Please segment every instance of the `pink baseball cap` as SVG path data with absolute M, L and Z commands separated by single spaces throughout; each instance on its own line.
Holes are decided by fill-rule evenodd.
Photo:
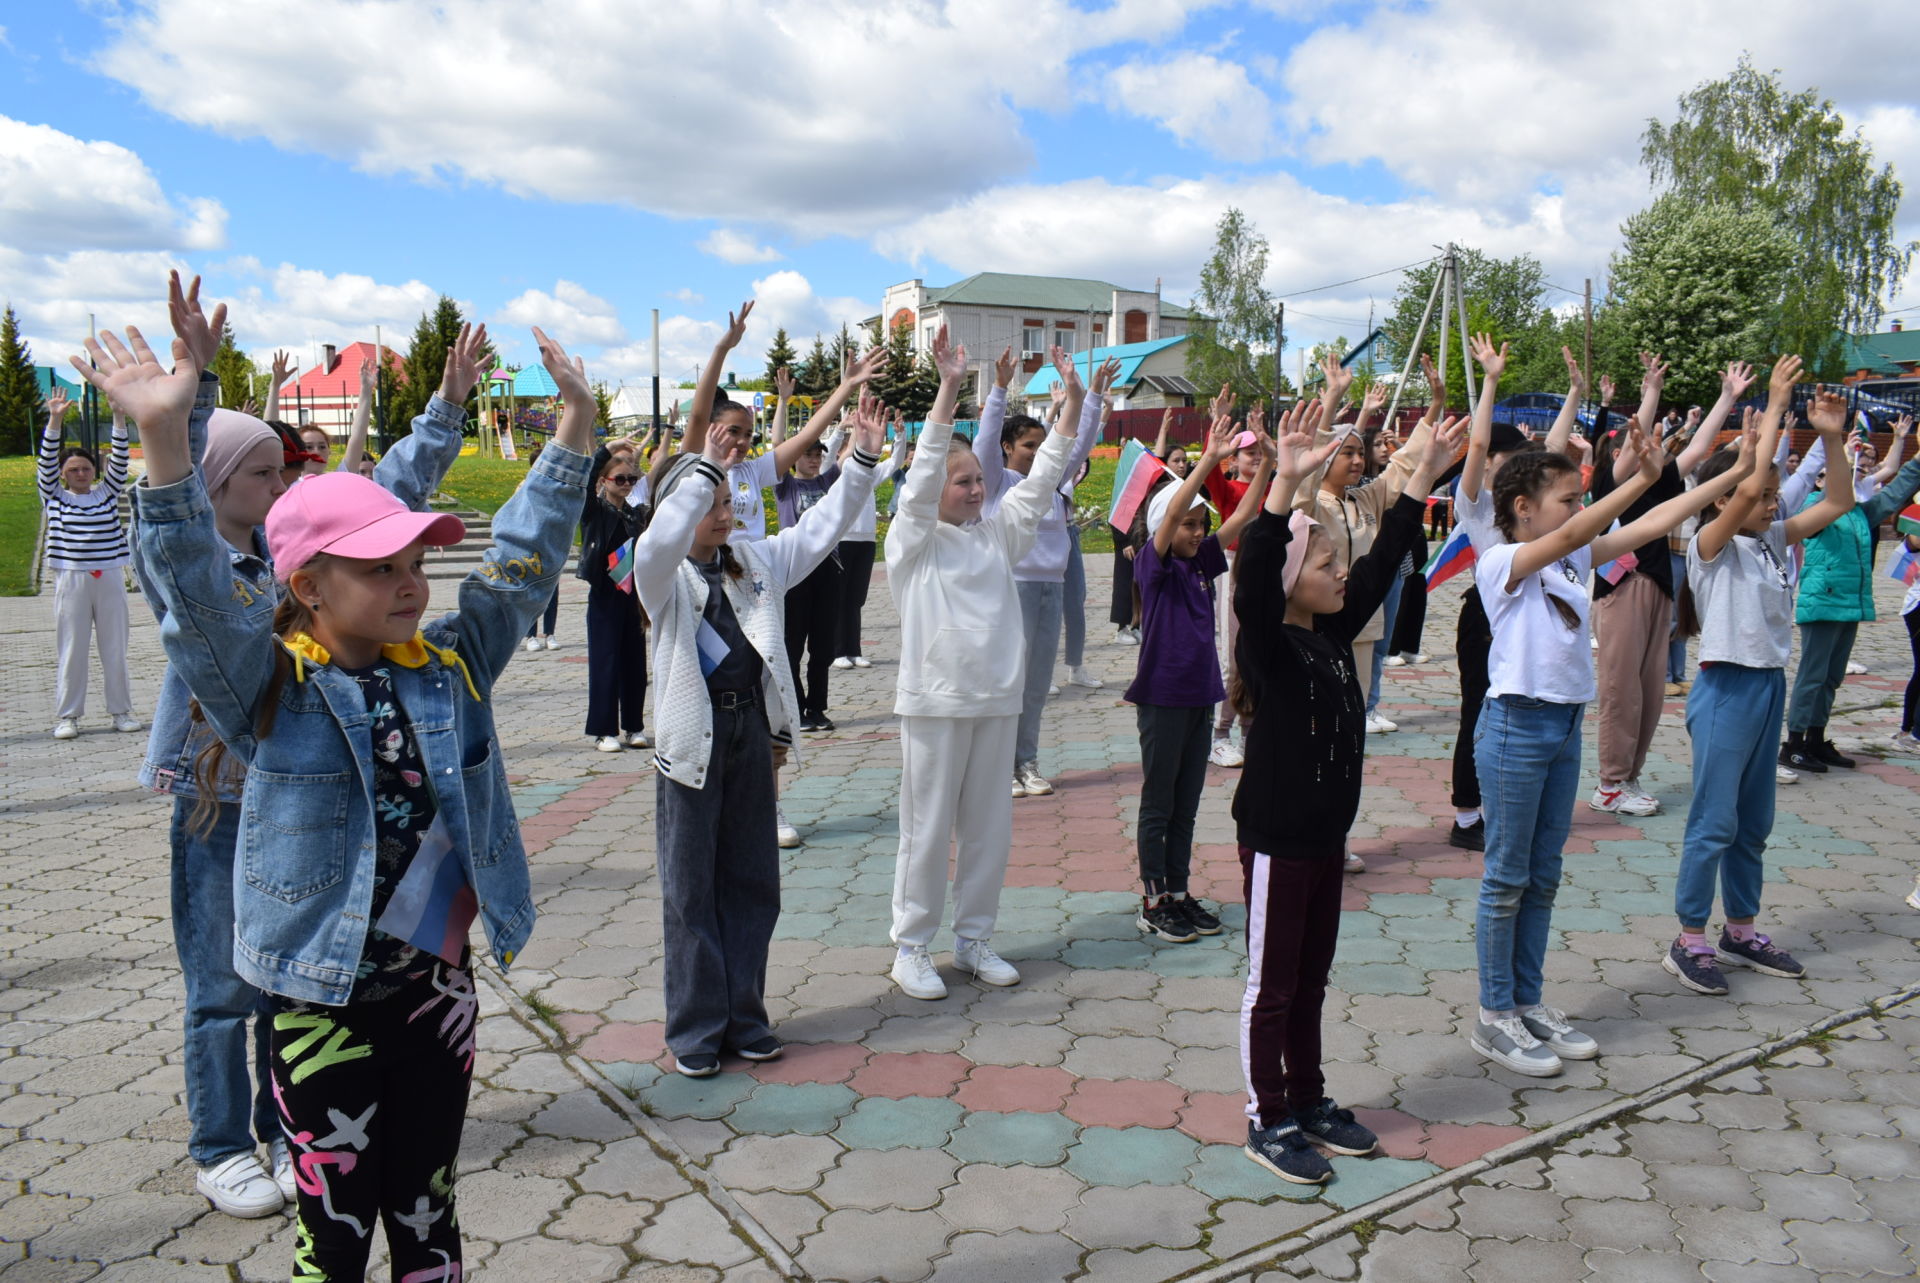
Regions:
M 273 505 L 266 522 L 267 544 L 274 558 L 276 578 L 283 582 L 320 552 L 357 559 L 376 559 L 389 556 L 417 542 L 443 547 L 460 542 L 466 536 L 463 521 L 449 513 L 415 512 L 371 479 L 352 473 L 334 471 L 302 478 Z
M 1236 452 L 1253 447 L 1258 441 L 1256 434 L 1251 431 L 1244 431 L 1233 438 L 1232 447 Z

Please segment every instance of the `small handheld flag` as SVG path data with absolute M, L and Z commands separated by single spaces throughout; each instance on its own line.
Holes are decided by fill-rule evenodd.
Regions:
M 1598 568 L 1596 573 L 1609 584 L 1616 586 L 1625 576 L 1636 568 L 1638 563 L 1637 555 L 1632 552 L 1628 552 Z
M 1464 528 L 1458 528 L 1432 556 L 1424 569 L 1428 591 L 1430 592 L 1474 564 L 1476 559 L 1471 543 Z
M 632 577 L 634 563 L 631 543 L 622 543 L 619 548 L 608 554 L 607 561 L 609 575 L 616 587 L 621 591 L 629 593 L 633 592 Z
M 1144 445 L 1137 440 L 1130 440 L 1124 448 L 1116 469 L 1109 523 L 1120 531 L 1130 529 L 1141 505 L 1157 480 L 1166 470 L 1165 465 Z
M 1898 535 L 1920 535 L 1920 502 L 1903 509 L 1898 516 L 1896 524 Z
M 1920 554 L 1916 554 L 1903 539 L 1900 543 L 1898 554 L 1888 568 L 1888 576 L 1902 582 L 1911 588 L 1920 577 Z

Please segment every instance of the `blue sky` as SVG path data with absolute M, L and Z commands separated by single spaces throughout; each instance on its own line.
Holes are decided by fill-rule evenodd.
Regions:
M 93 311 L 105 322 L 158 323 L 157 290 L 169 265 L 203 272 L 255 354 L 370 338 L 376 322 L 398 338 L 440 291 L 494 324 L 507 354 L 528 357 L 527 324 L 546 324 L 613 382 L 646 375 L 649 308 L 661 308 L 669 377 L 689 371 L 739 298 L 760 296 L 748 370 L 777 322 L 803 337 L 876 310 L 884 286 L 917 275 L 939 284 L 980 269 L 1093 276 L 1187 298 L 1223 208 L 1244 207 L 1273 245 L 1268 285 L 1282 295 L 1415 261 L 1449 237 L 1503 254 L 1532 251 L 1563 284 L 1603 274 L 1619 220 L 1647 200 L 1636 135 L 1692 83 L 1728 70 L 1743 47 L 1799 84 L 1821 84 L 1904 173 L 1920 162 L 1920 120 L 1871 31 L 1905 19 L 1894 4 L 1843 4 L 1813 16 L 1710 3 L 1676 20 L 1667 4 L 1625 0 L 1602 13 L 1552 14 L 1518 0 L 1353 6 L 1281 0 L 1191 6 L 1166 0 L 985 0 L 881 6 L 810 0 L 764 8 L 723 0 L 664 7 L 494 1 L 92 0 L 8 9 L 0 53 L 0 282 L 43 360 L 67 348 Z M 1292 298 L 1298 344 L 1360 330 L 1370 301 L 1386 306 L 1397 277 Z

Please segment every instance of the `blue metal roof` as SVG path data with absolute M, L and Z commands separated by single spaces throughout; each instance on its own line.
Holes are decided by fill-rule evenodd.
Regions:
M 517 372 L 513 378 L 512 396 L 520 397 L 558 397 L 559 389 L 549 373 L 540 365 L 530 365 Z
M 1120 361 L 1121 367 L 1114 386 L 1127 386 L 1137 381 L 1139 368 L 1147 357 L 1186 340 L 1186 334 L 1166 338 L 1094 349 L 1091 353 L 1083 352 L 1074 354 L 1073 359 L 1082 372 L 1083 383 L 1089 379 L 1087 372 L 1089 358 L 1094 369 L 1109 358 Z M 1025 387 L 1026 396 L 1045 395 L 1058 379 L 1058 372 L 1048 363 L 1033 375 Z
M 34 370 L 38 387 L 43 398 L 49 396 L 56 385 L 63 390 L 69 400 L 77 403 L 82 397 L 82 389 L 80 385 L 62 376 L 56 366 L 34 366 Z

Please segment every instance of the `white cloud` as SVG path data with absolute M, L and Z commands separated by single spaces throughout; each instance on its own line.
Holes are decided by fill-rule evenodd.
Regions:
M 723 327 L 715 322 L 683 315 L 672 315 L 661 318 L 661 358 L 660 373 L 664 387 L 672 388 L 682 381 L 696 379 Z M 587 359 L 588 377 L 617 385 L 623 382 L 638 385 L 649 379 L 653 372 L 652 341 L 650 335 L 619 347 L 607 349 Z
M 698 305 L 705 302 L 704 296 L 685 286 L 668 292 L 666 296 L 676 300 L 694 305 Z
M 782 258 L 781 253 L 771 247 L 757 244 L 752 237 L 733 229 L 722 227 L 715 229 L 696 245 L 701 251 L 728 263 L 736 265 L 771 262 Z
M 267 272 L 241 259 L 236 274 L 257 276 L 266 284 L 246 284 L 226 296 L 236 336 L 243 347 L 265 351 L 281 347 L 308 354 L 319 344 L 331 343 L 340 346 L 356 341 L 372 341 L 378 325 L 383 343 L 404 348 L 420 316 L 433 310 L 441 292 L 416 278 L 399 285 L 381 283 L 362 273 L 329 273 L 284 262 Z
M 513 326 L 522 330 L 538 326 L 568 348 L 580 345 L 604 346 L 625 343 L 627 335 L 614 305 L 573 282 L 561 278 L 551 295 L 532 288 L 508 302 L 488 320 L 497 327 Z
M 21 250 L 53 252 L 75 249 L 181 248 L 201 250 L 219 248 L 225 241 L 226 211 L 217 200 L 196 197 L 179 207 L 167 197 L 153 173 L 137 154 L 113 142 L 83 140 L 45 125 L 36 125 L 0 116 L 0 243 Z
M 1184 145 L 1197 146 L 1223 158 L 1241 161 L 1259 160 L 1275 151 L 1273 128 L 1276 108 L 1267 95 L 1250 81 L 1245 66 L 1208 55 L 1188 52 L 1157 62 L 1133 61 L 1112 69 L 1105 84 L 1105 100 L 1110 107 L 1156 122 Z
M 96 60 L 99 70 L 135 88 L 151 106 L 192 125 L 346 159 L 372 173 L 407 173 L 428 181 L 450 176 L 566 201 L 619 202 L 674 216 L 725 218 L 744 208 L 806 234 L 855 233 L 960 196 L 1024 167 L 1032 157 L 1017 111 L 1067 106 L 1073 57 L 1124 41 L 1155 40 L 1179 30 L 1188 17 L 1182 0 L 1123 0 L 1091 13 L 1068 0 L 975 0 L 969 4 L 872 6 L 856 0 L 806 0 L 762 10 L 723 0 L 677 5 L 608 5 L 599 0 L 553 0 L 532 15 L 519 0 L 396 0 L 376 5 L 337 0 L 273 6 L 271 22 L 232 22 L 230 0 L 135 0 Z

